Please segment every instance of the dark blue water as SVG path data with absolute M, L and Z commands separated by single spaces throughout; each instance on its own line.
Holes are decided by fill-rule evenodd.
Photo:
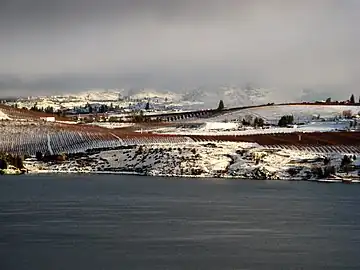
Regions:
M 0 269 L 32 269 L 36 270 L 63 269 L 258 269 L 360 269 L 360 185 L 326 184 L 303 182 L 173 179 L 128 176 L 104 176 L 40 176 L 0 177 Z

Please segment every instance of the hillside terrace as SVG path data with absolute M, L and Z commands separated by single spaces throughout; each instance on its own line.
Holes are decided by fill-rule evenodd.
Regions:
M 150 132 L 135 132 L 142 128 L 153 124 L 139 123 L 133 127 L 125 129 L 110 129 L 93 125 L 64 123 L 70 119 L 56 115 L 16 108 L 0 104 L 0 111 L 12 119 L 0 121 L 1 132 L 0 137 L 0 151 L 22 154 L 33 155 L 38 151 L 47 151 L 55 153 L 84 151 L 95 148 L 109 148 L 127 145 L 155 143 L 182 143 L 192 141 L 223 141 L 246 142 L 254 142 L 264 146 L 279 145 L 327 146 L 343 145 L 360 146 L 360 132 L 314 132 L 300 133 L 302 132 L 237 135 L 216 135 L 216 133 L 206 135 L 178 134 L 154 134 Z M 265 107 L 300 105 L 320 105 L 316 103 L 290 103 L 277 105 L 270 103 L 269 104 L 219 109 L 204 110 L 175 113 L 165 113 L 159 115 L 170 122 L 180 119 L 208 117 L 234 111 Z M 56 122 L 41 121 L 45 117 L 55 117 Z M 340 103 L 321 103 L 321 106 L 344 105 Z M 163 125 L 167 123 L 160 122 L 156 125 Z M 359 106 L 360 104 L 356 103 L 350 105 Z M 143 117 L 154 117 L 153 115 L 145 116 Z

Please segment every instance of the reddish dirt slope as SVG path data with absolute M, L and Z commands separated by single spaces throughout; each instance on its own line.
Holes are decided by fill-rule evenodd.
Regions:
M 64 117 L 59 117 L 58 115 L 54 114 L 50 114 L 42 112 L 37 112 L 24 109 L 20 108 L 15 108 L 7 105 L 1 104 L 0 105 L 0 110 L 11 118 L 14 119 L 23 119 L 40 120 L 41 117 L 55 117 L 56 120 L 61 121 L 69 121 L 69 119 Z

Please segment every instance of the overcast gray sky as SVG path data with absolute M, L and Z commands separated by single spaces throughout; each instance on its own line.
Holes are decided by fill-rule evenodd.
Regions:
M 167 87 L 176 89 L 207 84 L 245 84 L 251 82 L 260 87 L 276 88 L 286 91 L 307 88 L 329 91 L 356 92 L 360 81 L 360 1 L 354 0 L 166 0 L 0 0 L 0 94 L 10 93 L 27 94 L 43 91 L 68 91 L 92 88 L 153 87 Z

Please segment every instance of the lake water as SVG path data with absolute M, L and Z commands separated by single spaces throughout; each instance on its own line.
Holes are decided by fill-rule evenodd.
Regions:
M 110 175 L 58 175 L 54 176 L 40 176 L 0 177 L 0 269 L 32 269 L 37 270 L 64 269 L 265 269 L 360 269 L 360 185 L 330 184 L 303 182 L 164 178 Z

